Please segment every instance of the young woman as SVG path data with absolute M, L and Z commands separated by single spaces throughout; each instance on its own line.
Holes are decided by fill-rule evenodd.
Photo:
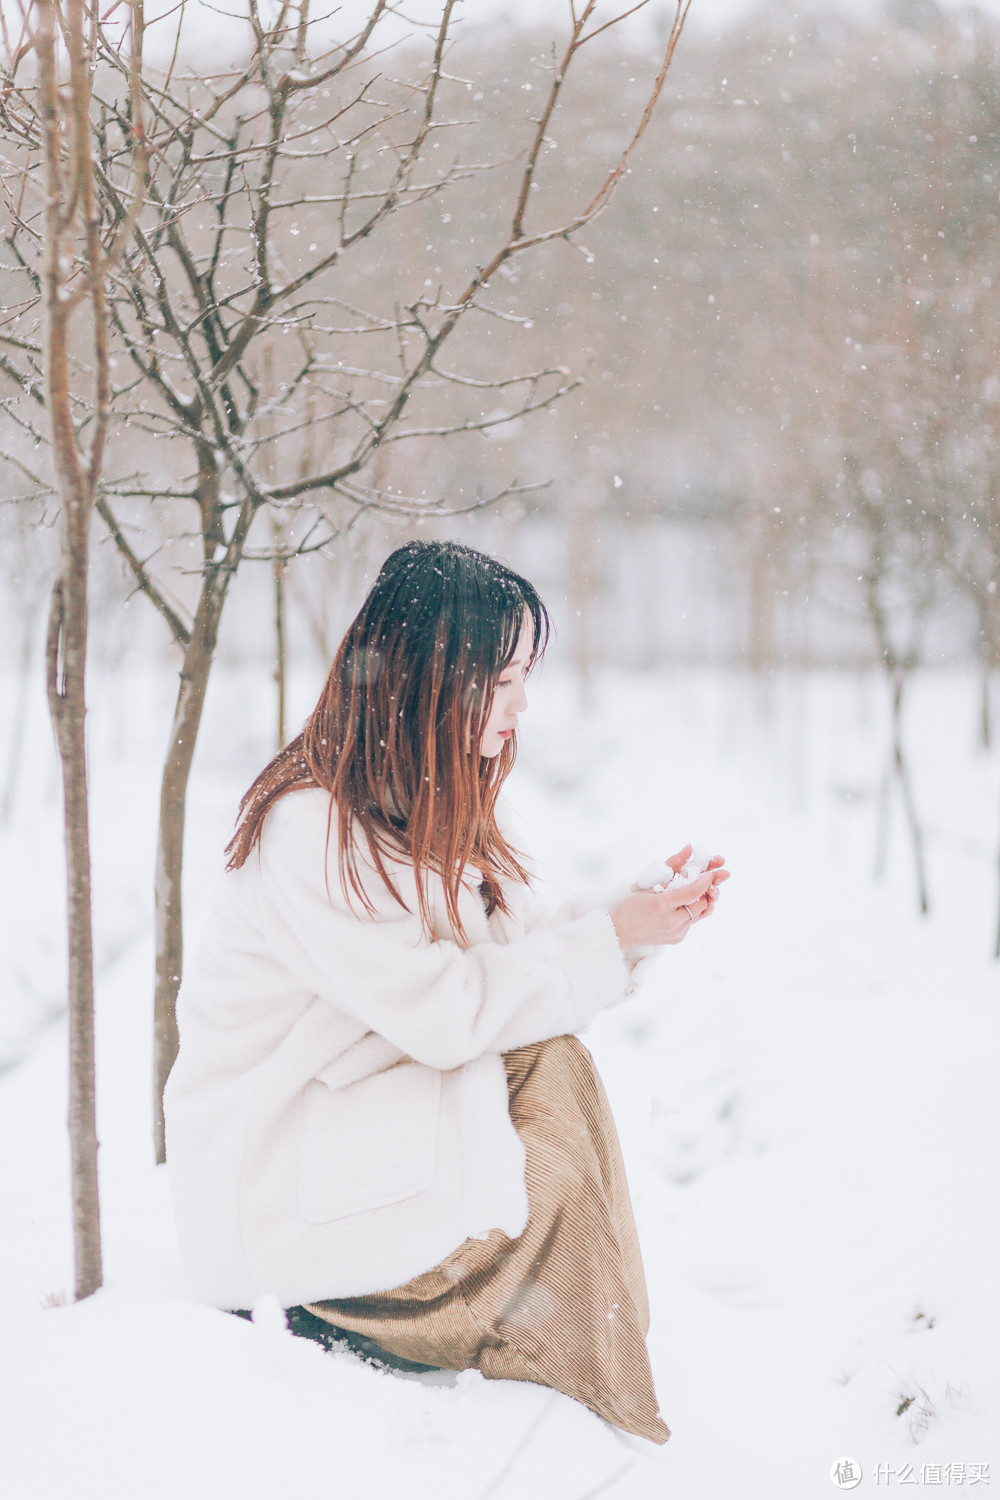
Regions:
M 683 889 L 629 894 L 609 907 L 584 902 L 552 914 L 536 904 L 525 866 L 497 822 L 497 795 L 512 766 L 526 678 L 547 644 L 548 616 L 532 585 L 486 555 L 452 543 L 410 543 L 389 556 L 338 652 L 317 706 L 301 734 L 265 768 L 246 794 L 211 919 L 179 995 L 180 1051 L 166 1095 L 169 1169 L 182 1251 L 195 1290 L 221 1309 L 249 1308 L 266 1292 L 401 1361 L 542 1383 L 565 1392 L 624 1429 L 661 1443 L 670 1435 L 659 1415 L 644 1341 L 648 1322 L 644 1276 L 614 1123 L 594 1063 L 574 1034 L 629 991 L 631 971 L 647 946 L 679 942 L 711 909 L 725 872 L 721 860 Z

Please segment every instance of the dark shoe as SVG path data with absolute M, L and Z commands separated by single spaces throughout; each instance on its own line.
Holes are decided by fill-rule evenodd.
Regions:
M 337 1327 L 299 1305 L 284 1309 L 289 1331 L 295 1336 L 305 1338 L 317 1343 L 328 1352 L 345 1345 L 367 1362 L 403 1372 L 422 1373 L 435 1370 L 436 1366 L 419 1363 L 405 1359 L 381 1348 L 375 1341 L 363 1335 Z M 252 1312 L 242 1309 L 232 1310 L 233 1315 L 252 1321 Z

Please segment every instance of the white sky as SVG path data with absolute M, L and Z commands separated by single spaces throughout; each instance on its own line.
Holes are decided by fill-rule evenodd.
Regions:
M 459 20 L 481 19 L 501 20 L 511 27 L 543 24 L 564 25 L 569 13 L 569 0 L 464 0 L 455 13 Z M 197 35 L 203 46 L 210 46 L 231 28 L 233 15 L 242 16 L 246 10 L 245 0 L 187 0 L 185 29 L 189 38 Z M 693 32 L 717 33 L 738 22 L 760 5 L 760 0 L 693 0 L 688 25 Z M 370 12 L 372 0 L 318 0 L 313 6 L 314 17 L 330 17 L 324 29 L 340 37 L 352 34 Z M 177 0 L 147 0 L 147 55 L 156 56 L 172 44 L 176 24 Z M 817 11 L 827 14 L 832 10 L 855 17 L 877 19 L 882 10 L 881 0 L 800 0 L 796 7 L 793 0 L 788 7 L 790 17 Z M 399 9 L 410 21 L 433 26 L 439 16 L 441 0 L 400 0 Z M 651 22 L 662 24 L 674 15 L 674 0 L 652 0 L 645 11 L 628 24 L 648 30 Z M 598 16 L 606 20 L 628 6 L 629 0 L 599 0 Z M 936 0 L 942 9 L 953 11 L 969 8 L 967 0 Z M 1000 16 L 1000 0 L 977 0 L 979 9 Z M 393 22 L 382 22 L 378 34 L 384 42 L 391 37 Z M 0 0 L 0 4 L 9 14 L 15 0 Z M 154 19 L 157 11 L 170 17 L 157 25 Z
M 566 23 L 570 0 L 463 0 L 456 12 L 458 20 L 500 19 L 512 27 Z M 246 0 L 185 0 L 185 33 L 209 47 L 229 30 L 235 18 L 242 19 L 247 10 Z M 762 0 L 693 0 L 688 23 L 693 32 L 719 33 L 761 6 Z M 172 46 L 180 6 L 177 0 L 146 0 L 147 52 L 154 56 Z M 351 34 L 370 12 L 372 0 L 316 0 L 312 8 L 314 17 L 329 17 L 328 30 L 340 36 Z M 876 19 L 882 11 L 882 0 L 798 0 L 789 0 L 789 16 L 814 12 L 842 14 Z M 399 10 L 409 19 L 431 26 L 440 14 L 441 0 L 397 0 Z M 653 20 L 661 25 L 674 15 L 675 0 L 651 0 L 646 10 L 629 24 L 647 29 Z M 23 0 L 0 0 L 0 11 L 15 35 L 20 29 Z M 598 16 L 607 21 L 635 0 L 599 0 Z M 1000 15 L 1000 0 L 974 0 L 975 7 L 991 15 Z M 943 11 L 970 9 L 970 0 L 935 0 Z M 379 34 L 386 39 L 391 23 L 382 22 Z

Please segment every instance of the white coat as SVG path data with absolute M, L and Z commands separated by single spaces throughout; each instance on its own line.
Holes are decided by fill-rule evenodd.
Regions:
M 397 905 L 367 860 L 358 865 L 376 913 L 369 917 L 340 884 L 335 819 L 327 846 L 329 798 L 323 790 L 299 790 L 279 800 L 265 818 L 260 851 L 222 879 L 203 938 L 180 988 L 180 1050 L 165 1095 L 168 1169 L 183 1260 L 195 1294 L 221 1308 L 249 1307 L 266 1291 L 287 1305 L 392 1288 L 437 1264 L 467 1238 L 497 1228 L 516 1238 L 527 1219 L 523 1147 L 509 1117 L 503 1051 L 578 1030 L 627 992 L 630 975 L 606 908 L 545 915 L 526 886 L 504 885 L 511 914 L 487 917 L 476 886 L 463 887 L 459 909 L 471 946 L 462 949 L 450 936 L 440 879 L 430 883 L 433 937 L 426 936 L 418 919 L 413 868 L 402 862 L 389 867 L 409 912 Z

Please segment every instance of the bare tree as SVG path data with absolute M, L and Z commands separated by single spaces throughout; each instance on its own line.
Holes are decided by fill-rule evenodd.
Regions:
M 124 245 L 106 302 L 117 367 L 105 399 L 116 428 L 116 462 L 94 503 L 134 583 L 158 610 L 181 654 L 180 681 L 162 781 L 156 878 L 155 1127 L 157 1157 L 164 1157 L 160 1096 L 177 1048 L 175 1000 L 183 962 L 181 881 L 188 782 L 225 605 L 239 567 L 254 558 L 275 563 L 280 586 L 291 558 L 328 546 L 373 510 L 396 518 L 455 514 L 525 488 L 513 474 L 490 494 L 476 488 L 449 503 L 434 493 L 423 454 L 446 438 L 457 442 L 550 407 L 576 384 L 560 364 L 510 372 L 504 337 L 522 323 L 492 294 L 514 264 L 544 245 L 568 244 L 607 207 L 651 119 L 691 1 L 677 0 L 673 23 L 627 136 L 584 191 L 581 171 L 568 183 L 551 158 L 551 128 L 577 57 L 648 0 L 604 21 L 594 0 L 572 7 L 564 41 L 542 62 L 539 106 L 521 123 L 522 139 L 490 143 L 487 118 L 477 121 L 472 86 L 455 72 L 455 0 L 444 0 L 426 39 L 388 53 L 380 44 L 393 8 L 377 0 L 355 36 L 329 47 L 305 0 L 263 8 L 251 3 L 241 61 L 224 73 L 182 75 L 182 32 L 168 64 L 137 79 L 148 130 L 150 168 L 140 213 L 130 215 L 128 181 L 135 103 L 110 20 L 93 22 L 95 81 L 91 147 L 96 166 L 98 232 Z M 36 101 L 18 80 L 16 54 L 7 71 L 4 119 L 21 152 L 9 174 L 10 250 L 30 281 L 38 251 L 29 163 L 41 130 Z M 19 347 L 7 371 L 30 387 L 38 356 Z M 441 247 L 455 221 L 464 246 L 446 276 Z M 479 182 L 492 181 L 489 215 L 473 209 Z M 250 537 L 263 512 L 272 517 L 266 536 Z M 24 295 L 24 327 L 34 301 Z
M 865 608 L 890 698 L 890 749 L 878 803 L 875 874 L 885 874 L 893 787 L 898 787 L 911 846 L 920 913 L 930 910 L 923 831 L 918 812 L 905 733 L 904 709 L 911 677 L 922 661 L 924 637 L 939 592 L 938 565 L 944 550 L 945 524 L 940 495 L 944 451 L 941 415 L 927 386 L 935 383 L 932 370 L 922 392 L 910 390 L 908 403 L 899 402 L 902 385 L 911 383 L 913 371 L 901 360 L 894 369 L 887 360 L 880 388 L 859 393 L 851 384 L 851 368 L 843 369 L 844 387 L 833 431 L 838 461 L 827 499 L 836 514 L 845 513 L 852 520 L 852 567 L 857 567 Z M 919 411 L 921 420 L 912 422 L 913 411 Z
M 46 653 L 49 702 L 63 774 L 67 874 L 70 1071 L 69 1103 L 76 1297 L 87 1297 L 102 1284 L 94 1064 L 94 998 L 88 801 L 85 734 L 90 519 L 101 476 L 110 412 L 110 377 L 107 335 L 106 282 L 135 214 L 127 208 L 118 240 L 102 237 L 91 150 L 90 112 L 96 13 L 82 0 L 36 0 L 25 24 L 20 50 L 33 53 L 37 81 L 38 145 L 44 172 L 44 210 L 37 236 L 40 244 L 39 293 L 44 319 L 44 347 L 41 352 L 42 384 L 51 437 L 54 485 L 61 512 L 61 557 L 50 608 Z M 141 59 L 142 15 L 140 0 L 133 0 L 130 72 L 134 113 L 129 145 L 137 187 L 144 173 L 145 155 L 138 124 L 136 81 Z M 86 343 L 91 382 L 86 435 L 81 430 L 73 354 L 74 336 Z M 76 335 L 74 321 L 89 313 L 88 333 Z

